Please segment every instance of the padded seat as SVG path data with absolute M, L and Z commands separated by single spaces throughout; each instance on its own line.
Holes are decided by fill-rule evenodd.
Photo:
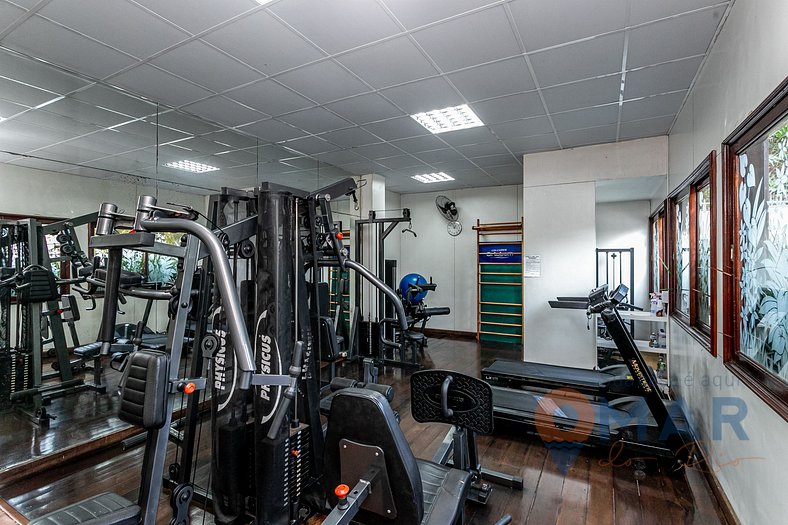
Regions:
M 74 354 L 80 357 L 85 360 L 94 358 L 98 356 L 100 352 L 102 343 L 98 341 L 96 342 L 90 343 L 83 345 L 74 348 Z
M 422 525 L 433 524 L 443 524 L 456 522 L 460 516 L 471 480 L 471 473 L 441 465 L 427 460 L 416 459 L 421 479 L 423 494 L 423 503 L 424 514 L 421 521 Z
M 137 525 L 140 519 L 141 510 L 139 506 L 116 494 L 107 492 L 86 499 L 36 519 L 30 521 L 28 525 Z

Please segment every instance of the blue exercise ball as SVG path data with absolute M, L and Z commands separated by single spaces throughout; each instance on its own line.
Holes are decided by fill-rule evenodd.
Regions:
M 408 299 L 409 284 L 418 285 L 428 284 L 428 282 L 422 275 L 415 273 L 411 273 L 404 276 L 401 280 L 399 286 L 399 290 L 403 298 Z M 410 303 L 415 304 L 421 302 L 427 294 L 427 290 L 414 294 L 410 295 Z

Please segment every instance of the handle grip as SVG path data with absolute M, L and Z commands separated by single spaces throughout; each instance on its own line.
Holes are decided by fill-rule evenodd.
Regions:
M 448 407 L 448 391 L 450 386 L 453 381 L 453 376 L 447 375 L 442 384 L 441 389 L 441 405 L 442 413 L 444 418 L 449 418 L 453 417 L 453 410 Z
M 293 355 L 288 372 L 290 377 L 290 383 L 283 395 L 282 403 L 278 407 L 268 431 L 267 436 L 268 440 L 273 440 L 277 438 L 292 401 L 296 398 L 298 380 L 300 376 L 302 368 L 303 346 L 303 341 L 297 341 L 295 344 Z

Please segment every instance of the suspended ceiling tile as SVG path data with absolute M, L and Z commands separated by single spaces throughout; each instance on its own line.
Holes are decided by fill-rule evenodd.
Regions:
M 515 158 L 510 154 L 503 155 L 494 155 L 475 157 L 471 159 L 475 164 L 483 168 L 494 166 L 503 165 L 510 165 L 515 162 Z
M 372 86 L 378 89 L 415 80 L 433 76 L 439 74 L 424 55 L 412 42 L 406 35 L 359 49 L 337 57 L 340 62 Z
M 474 103 L 470 105 L 474 111 L 485 124 L 490 124 L 507 121 L 515 119 L 539 116 L 545 114 L 543 103 L 538 93 L 534 91 L 526 93 L 518 94 L 488 100 Z
M 676 116 L 668 116 L 635 121 L 631 122 L 621 122 L 619 140 L 628 140 L 663 135 L 667 134 Z
M 546 89 L 542 91 L 549 112 L 552 113 L 618 102 L 620 91 L 621 80 L 620 75 L 616 75 Z
M 431 150 L 444 148 L 447 144 L 439 139 L 439 135 L 423 135 L 425 136 L 414 137 L 393 141 L 392 140 L 391 144 L 408 153 L 417 153 Z
M 154 101 L 170 105 L 175 107 L 187 104 L 210 95 L 209 91 L 152 66 L 143 64 L 112 78 L 110 82 L 115 85 L 150 98 Z
M 7 51 L 0 50 L 0 75 L 41 89 L 59 94 L 66 94 L 85 86 L 89 83 L 77 77 L 63 72 L 50 65 L 35 60 L 13 55 Z
M 473 101 L 536 89 L 525 60 L 521 57 L 514 58 L 475 67 L 448 75 L 449 79 L 459 90 L 467 100 Z
M 327 56 L 267 12 L 259 11 L 231 23 L 204 36 L 205 40 L 269 76 L 322 58 Z
M 619 113 L 619 104 L 611 104 L 611 105 L 589 108 L 554 114 L 551 115 L 556 131 L 560 132 L 570 130 L 614 124 L 617 122 Z
M 47 106 L 39 111 L 47 113 L 52 113 L 73 119 L 80 122 L 92 124 L 101 127 L 109 127 L 127 121 L 128 117 L 69 97 L 68 97 Z
M 650 0 L 631 0 L 630 25 L 635 25 L 672 16 L 694 10 L 718 4 L 726 0 L 661 0 L 657 2 Z
M 141 99 L 132 95 L 113 88 L 101 85 L 94 85 L 86 90 L 72 94 L 69 98 L 82 101 L 107 110 L 116 112 L 135 118 L 156 114 L 157 110 L 157 105 L 149 101 Z
M 476 144 L 456 147 L 460 152 L 467 157 L 473 157 L 493 155 L 509 155 L 509 152 L 502 142 L 490 142 L 492 143 Z
M 344 128 L 351 126 L 351 123 L 332 113 L 323 108 L 318 107 L 303 110 L 282 116 L 281 120 L 314 134 L 321 133 L 326 131 Z
M 362 128 L 358 127 L 349 128 L 332 131 L 322 134 L 321 138 L 329 141 L 343 148 L 347 148 L 376 143 L 379 139 Z
M 541 151 L 546 151 L 559 149 L 558 141 L 554 133 L 527 137 L 515 138 L 503 141 L 516 156 Z
M 533 54 L 530 57 L 536 78 L 542 88 L 568 82 L 590 78 L 621 71 L 624 47 L 624 32 L 617 33 Z
M 485 125 L 480 127 L 472 128 L 442 133 L 438 135 L 442 140 L 453 146 L 459 146 L 472 144 L 496 142 L 498 140 Z
M 154 59 L 152 63 L 163 69 L 214 91 L 220 92 L 259 79 L 261 75 L 245 65 L 199 41 L 193 41 L 176 48 Z
M 625 99 L 631 99 L 659 93 L 688 89 L 698 70 L 702 61 L 702 57 L 696 57 L 627 72 L 624 93 Z
M 463 104 L 463 100 L 455 91 L 447 81 L 440 77 L 435 77 L 430 79 L 422 80 L 382 90 L 381 94 L 388 98 L 403 110 L 411 114 Z
M 275 116 L 312 106 L 311 102 L 287 88 L 271 80 L 263 80 L 248 86 L 225 93 L 227 97 L 251 107 L 263 113 Z
M 413 29 L 434 22 L 458 15 L 494 2 L 490 0 L 432 0 L 425 2 L 418 0 L 384 0 L 386 4 L 402 24 L 408 29 Z
M 391 157 L 380 160 L 379 162 L 390 169 L 396 170 L 400 170 L 412 168 L 419 168 L 424 169 L 428 167 L 424 162 L 410 155 L 401 155 L 399 156 Z
M 330 152 L 318 155 L 317 158 L 322 162 L 327 162 L 336 165 L 352 164 L 364 161 L 365 159 L 356 153 L 349 150 L 338 151 Z
M 29 108 L 29 106 L 23 105 L 13 102 L 2 99 L 0 99 L 0 119 L 6 119 L 11 116 L 21 112 Z
M 678 112 L 686 96 L 686 91 L 682 91 L 670 94 L 659 95 L 632 101 L 625 101 L 622 108 L 621 117 L 622 122 L 661 116 L 676 115 Z
M 627 60 L 627 68 L 632 68 L 650 65 L 672 60 L 706 53 L 725 9 L 721 7 L 715 9 L 703 11 L 661 21 L 633 29 L 630 33 Z
M 67 2 L 50 2 L 38 11 L 39 14 L 136 57 L 144 58 L 182 41 L 188 35 L 161 20 L 130 2 L 123 0 L 72 0 Z M 144 38 L 139 32 L 144 27 Z
M 192 33 L 196 34 L 249 10 L 258 5 L 250 0 L 222 0 L 218 2 L 214 0 L 168 0 L 164 1 L 156 0 L 135 0 L 135 1 L 182 28 Z
M 363 83 L 334 62 L 327 60 L 291 71 L 278 76 L 277 80 L 297 92 L 321 104 L 370 91 Z
M 571 148 L 595 144 L 614 142 L 616 140 L 617 128 L 616 124 L 611 126 L 604 126 L 592 128 L 588 128 L 583 130 L 576 130 L 559 133 L 559 137 L 563 148 Z
M 448 148 L 426 151 L 414 154 L 415 157 L 428 164 L 431 164 L 435 162 L 443 162 L 452 160 L 458 158 L 462 158 L 462 155 L 457 153 L 454 149 Z
M 402 155 L 402 151 L 387 143 L 377 143 L 353 148 L 353 151 L 369 159 L 378 159 Z
M 316 155 L 336 150 L 339 148 L 321 137 L 310 136 L 297 139 L 296 139 L 282 143 L 281 146 L 293 149 L 303 154 L 312 155 Z
M 305 35 L 326 52 L 333 54 L 384 38 L 400 32 L 399 28 L 382 7 L 376 2 L 352 0 L 337 0 L 330 2 L 315 2 L 311 0 L 290 0 L 273 4 L 270 9 L 298 31 Z
M 297 138 L 307 135 L 304 131 L 291 126 L 283 122 L 273 119 L 268 119 L 240 127 L 243 132 L 256 136 L 265 141 L 275 142 Z
M 507 122 L 489 126 L 496 135 L 501 139 L 508 139 L 552 133 L 553 129 L 547 116 L 538 116 L 530 118 L 514 120 Z
M 554 0 L 546 2 L 541 0 L 515 0 L 509 6 L 527 50 L 532 51 L 624 28 L 627 22 L 628 0 Z
M 232 127 L 254 122 L 268 117 L 269 115 L 256 111 L 222 96 L 215 96 L 183 107 L 183 110 L 224 125 Z
M 391 141 L 398 139 L 413 137 L 430 134 L 430 132 L 410 117 L 401 117 L 378 122 L 371 123 L 364 126 L 365 129 L 384 140 Z
M 381 96 L 375 93 L 370 93 L 361 95 L 326 105 L 326 107 L 346 119 L 360 125 L 375 121 L 385 120 L 394 117 L 401 116 L 405 114 Z
M 521 51 L 510 25 L 503 7 L 498 6 L 435 25 L 412 34 L 428 54 L 444 72 L 450 71 L 494 60 L 519 54 Z M 489 35 L 496 35 L 492 39 Z
M 24 105 L 29 107 L 33 107 L 58 97 L 58 95 L 22 84 L 5 78 L 0 77 L 0 98 L 13 103 Z

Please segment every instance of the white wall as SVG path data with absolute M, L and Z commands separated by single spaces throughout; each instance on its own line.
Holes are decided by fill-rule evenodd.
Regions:
M 451 315 L 432 317 L 428 326 L 433 328 L 475 333 L 477 304 L 476 233 L 472 228 L 478 218 L 482 223 L 518 221 L 522 218 L 522 186 L 501 186 L 480 188 L 401 195 L 401 206 L 412 209 L 413 228 L 418 234 L 417 239 L 407 233 L 401 236 L 401 250 L 400 275 L 415 272 L 433 279 L 438 285 L 436 291 L 429 293 L 425 301 L 430 306 L 450 306 Z M 447 223 L 436 208 L 434 199 L 439 195 L 445 195 L 456 203 L 459 211 L 459 219 L 463 226 L 462 233 L 456 237 L 449 236 L 446 228 Z
M 127 210 L 133 210 L 138 196 L 142 194 L 158 195 L 159 203 L 174 202 L 191 205 L 205 213 L 206 201 L 204 196 L 176 192 L 145 185 L 109 180 L 82 177 L 4 164 L 0 164 L 0 214 L 34 215 L 64 218 L 73 217 L 97 211 L 102 202 L 112 202 Z M 102 300 L 97 300 L 97 308 L 93 311 L 84 311 L 89 303 L 81 300 L 80 295 L 76 294 L 82 317 L 76 324 L 81 344 L 95 341 L 101 316 Z M 118 315 L 118 323 L 128 322 L 135 323 L 141 319 L 146 301 L 129 298 L 129 303 L 123 307 L 125 315 Z M 149 322 L 151 329 L 164 332 L 167 324 L 166 305 L 157 301 Z M 77 228 L 79 244 L 87 252 L 87 227 Z
M 649 277 L 649 219 L 651 204 L 648 200 L 607 203 L 597 203 L 596 208 L 596 248 L 634 248 L 634 304 L 648 310 L 650 286 Z M 648 323 L 636 323 L 637 339 L 647 339 L 649 334 Z
M 722 361 L 722 335 L 716 334 L 720 357 L 714 358 L 677 324 L 671 326 L 671 365 L 674 387 L 687 410 L 696 431 L 704 442 L 715 473 L 741 522 L 746 524 L 785 523 L 788 512 L 785 483 L 788 466 L 788 424 L 728 371 Z M 717 185 L 721 185 L 720 143 L 788 74 L 788 54 L 778 51 L 785 48 L 785 28 L 788 21 L 788 3 L 783 0 L 736 0 L 689 97 L 670 134 L 670 188 L 676 188 L 713 149 L 717 152 Z M 739 398 L 747 404 L 747 416 L 742 423 L 749 440 L 739 440 L 728 425 L 723 426 L 722 441 L 711 441 L 714 424 L 713 399 L 722 397 Z M 721 224 L 721 192 L 717 193 L 718 224 Z M 717 304 L 721 304 L 721 279 L 718 279 Z M 722 243 L 718 242 L 718 261 L 722 260 Z M 721 327 L 721 308 L 717 324 Z M 737 458 L 756 458 L 736 462 Z
M 570 310 L 561 311 L 550 308 L 548 301 L 559 295 L 585 295 L 595 284 L 595 250 L 597 246 L 595 227 L 595 181 L 658 176 L 666 177 L 668 168 L 668 137 L 651 138 L 534 154 L 524 156 L 525 254 L 542 256 L 542 277 L 525 279 L 524 303 L 525 307 L 525 358 L 529 360 L 588 368 L 596 366 L 595 340 L 586 328 L 586 318 L 581 312 Z
M 541 256 L 541 277 L 525 278 L 524 296 L 525 329 L 524 360 L 593 369 L 596 364 L 592 335 L 586 328 L 586 317 L 583 311 L 550 308 L 548 301 L 560 296 L 586 295 L 595 283 L 595 182 L 580 182 L 570 184 L 541 186 L 526 189 L 524 196 L 525 228 L 525 254 Z

